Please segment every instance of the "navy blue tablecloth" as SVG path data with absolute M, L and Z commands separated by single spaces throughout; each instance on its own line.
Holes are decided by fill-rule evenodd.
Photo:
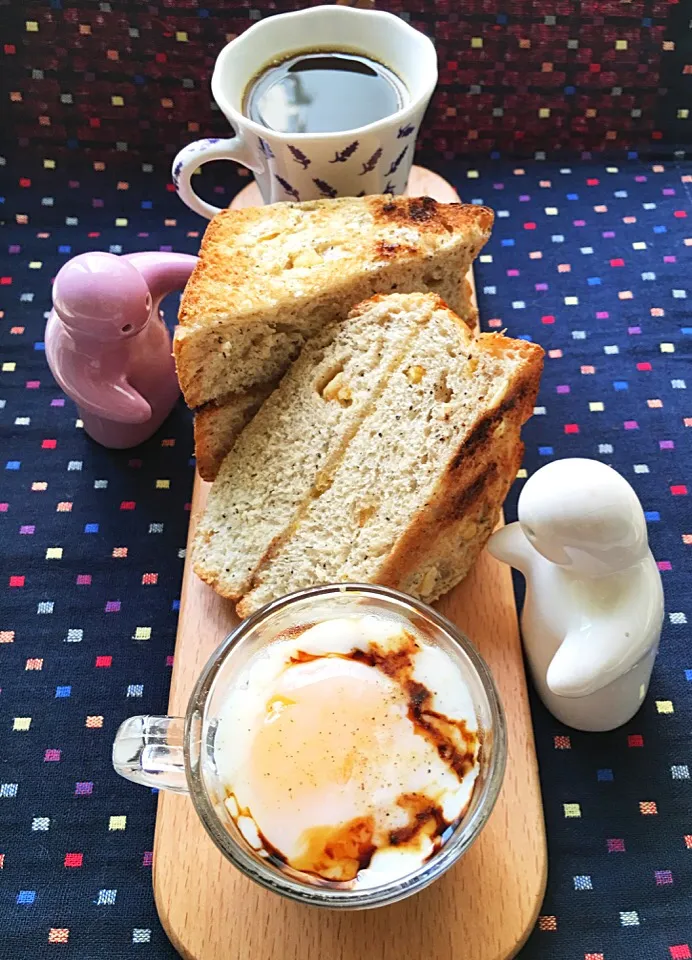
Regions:
M 0 294 L 0 953 L 2 960 L 64 956 L 88 960 L 175 957 L 157 920 L 151 892 L 152 844 L 156 796 L 119 779 L 110 768 L 110 746 L 119 723 L 131 713 L 165 713 L 172 661 L 194 464 L 189 413 L 181 405 L 150 442 L 132 451 L 110 452 L 91 442 L 47 370 L 42 340 L 52 277 L 69 257 L 90 249 L 197 251 L 204 225 L 169 192 L 165 168 L 114 159 L 95 163 L 36 158 L 29 149 L 6 166 Z M 666 592 L 665 632 L 649 695 L 640 713 L 624 728 L 604 736 L 570 732 L 533 703 L 550 857 L 548 895 L 522 957 L 574 960 L 681 960 L 692 957 L 692 846 L 690 589 L 692 525 L 689 496 L 692 412 L 687 385 L 692 327 L 688 291 L 692 248 L 691 163 L 643 161 L 632 155 L 612 161 L 458 163 L 448 173 L 465 200 L 490 204 L 497 212 L 496 228 L 476 271 L 483 326 L 541 342 L 548 354 L 536 415 L 525 428 L 526 460 L 506 507 L 511 519 L 523 480 L 550 459 L 573 456 L 597 457 L 622 471 L 642 500 Z M 207 183 L 209 195 L 226 204 L 245 180 L 231 172 L 221 186 Z M 165 312 L 172 323 L 176 304 L 169 301 Z

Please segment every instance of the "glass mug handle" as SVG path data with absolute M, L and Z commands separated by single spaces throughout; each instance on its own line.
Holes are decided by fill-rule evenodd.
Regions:
M 178 195 L 189 208 L 203 217 L 211 219 L 223 209 L 201 199 L 195 192 L 191 184 L 191 177 L 202 164 L 215 160 L 232 160 L 240 163 L 256 173 L 260 173 L 264 169 L 241 135 L 226 139 L 210 138 L 196 141 L 183 148 L 176 156 L 172 165 L 172 179 Z
M 139 784 L 179 793 L 187 793 L 188 789 L 183 754 L 184 718 L 148 716 L 133 716 L 123 722 L 116 733 L 112 751 L 112 760 L 115 771 L 126 779 Z

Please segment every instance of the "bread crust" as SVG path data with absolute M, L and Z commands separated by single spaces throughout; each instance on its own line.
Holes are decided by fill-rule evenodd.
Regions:
M 426 506 L 416 514 L 379 571 L 376 582 L 401 589 L 431 603 L 466 576 L 499 521 L 502 505 L 519 469 L 524 449 L 520 437 L 521 427 L 532 414 L 542 374 L 544 350 L 537 345 L 523 342 L 521 349 L 529 363 L 500 402 L 481 419 L 453 456 Z M 508 338 L 485 334 L 484 338 L 494 336 L 507 344 Z
M 202 478 L 207 481 L 214 481 L 224 458 L 231 450 L 237 437 L 252 418 L 272 391 L 274 384 L 242 394 L 226 396 L 219 402 L 212 401 L 195 411 L 194 420 L 194 439 L 197 468 Z

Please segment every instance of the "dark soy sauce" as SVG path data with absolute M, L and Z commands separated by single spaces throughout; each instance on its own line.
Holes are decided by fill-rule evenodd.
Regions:
M 252 120 L 270 129 L 285 133 L 314 133 L 348 131 L 382 119 L 395 113 L 404 106 L 408 98 L 406 87 L 397 75 L 380 63 L 362 55 L 343 51 L 304 51 L 295 54 L 279 63 L 271 64 L 251 81 L 244 95 L 243 112 Z

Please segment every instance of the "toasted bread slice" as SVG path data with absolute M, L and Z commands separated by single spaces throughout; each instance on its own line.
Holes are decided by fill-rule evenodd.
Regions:
M 431 601 L 465 576 L 494 527 L 521 459 L 520 427 L 532 412 L 541 372 L 543 351 L 535 345 L 493 334 L 472 338 L 467 327 L 434 295 L 415 294 L 376 297 L 355 309 L 346 322 L 326 331 L 321 345 L 310 343 L 280 385 L 239 438 L 222 467 L 197 534 L 194 570 L 220 593 L 237 601 L 238 614 L 245 616 L 276 596 L 316 583 L 356 580 L 389 584 Z M 389 349 L 378 358 L 380 343 Z
M 307 339 L 328 323 L 344 319 L 353 305 L 379 292 L 433 290 L 463 316 L 471 316 L 467 270 L 490 234 L 494 214 L 488 208 L 457 204 L 440 204 L 429 198 L 373 196 L 293 203 L 223 211 L 209 224 L 202 244 L 199 261 L 184 291 L 174 343 L 177 372 L 186 401 L 192 408 L 276 383 Z

